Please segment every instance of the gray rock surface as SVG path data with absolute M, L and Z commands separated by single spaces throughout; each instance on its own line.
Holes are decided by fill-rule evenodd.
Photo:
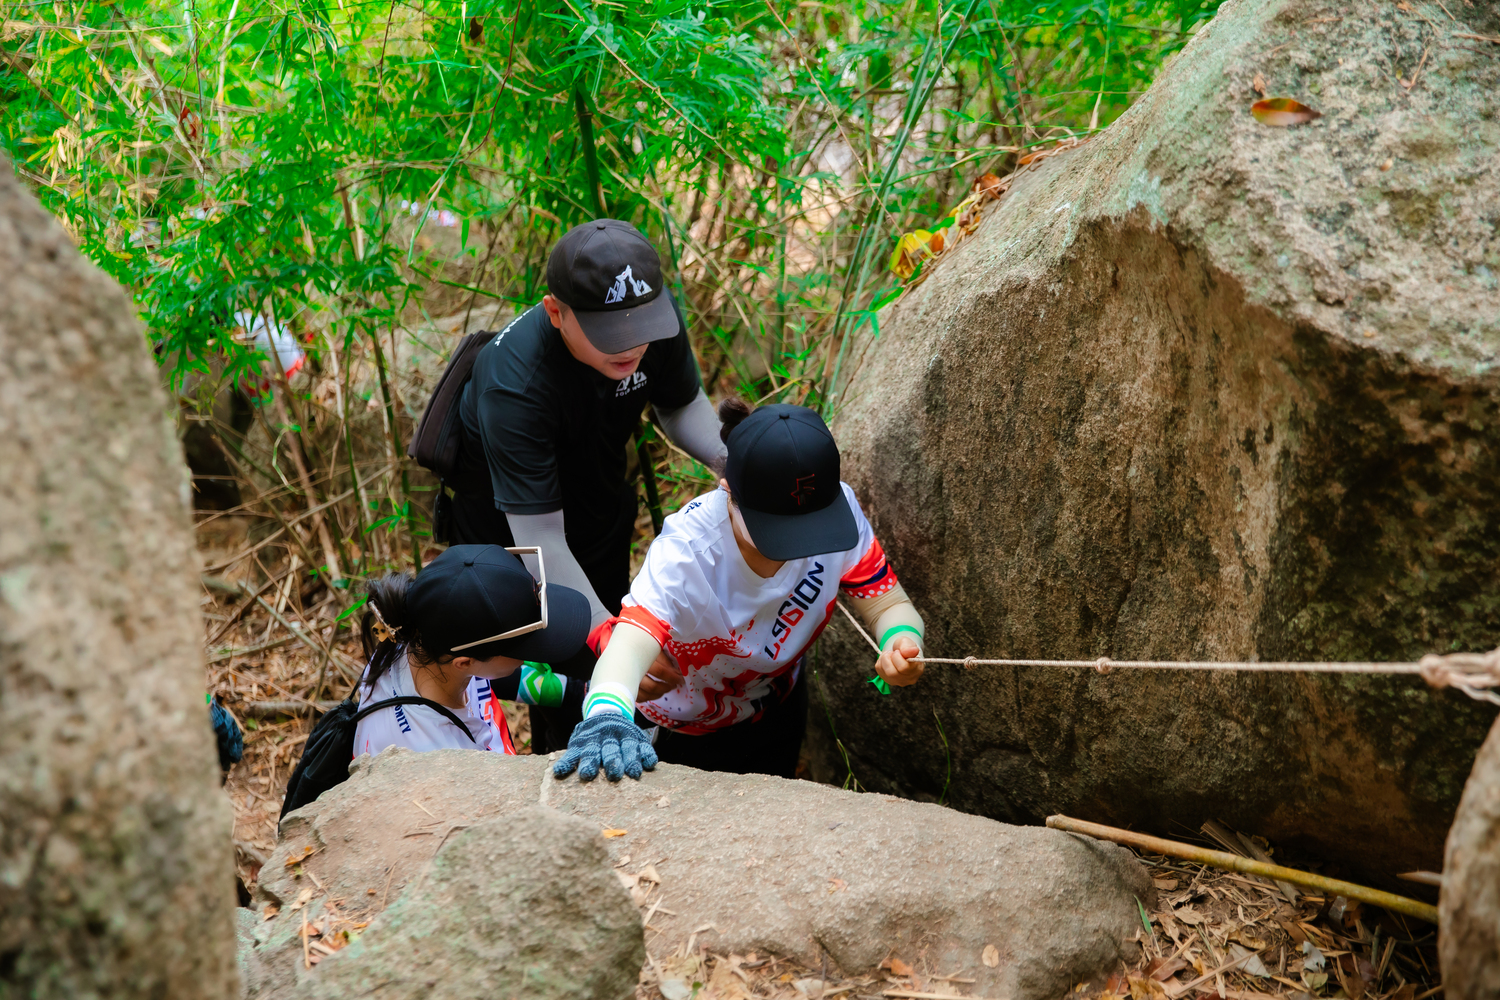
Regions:
M 230 803 L 220 794 L 217 758 L 206 706 L 196 572 L 188 510 L 188 480 L 155 365 L 129 299 L 115 283 L 82 258 L 58 224 L 19 186 L 10 163 L 0 160 L 0 995 L 41 998 L 225 998 L 235 993 Z
M 1230 0 L 1125 116 L 1081 147 L 1027 169 L 980 227 L 889 312 L 835 423 L 851 482 L 929 627 L 933 653 L 957 657 L 1386 660 L 1500 645 L 1500 260 L 1500 59 L 1434 3 L 1329 5 L 1311 0 Z M 1412 868 L 1435 868 L 1471 762 L 1496 710 L 1413 678 L 1159 673 L 932 667 L 919 686 L 882 699 L 867 683 L 872 657 L 852 630 L 836 619 L 816 661 L 828 713 L 813 711 L 815 777 L 842 782 L 847 750 L 856 779 L 875 790 L 936 799 L 951 764 L 950 804 L 1013 823 L 1056 813 L 1172 834 L 1213 819 L 1334 860 L 1373 882 Z M 1324 116 L 1291 129 L 1263 126 L 1249 114 L 1257 76 L 1271 95 L 1299 98 Z M 1489 16 L 1493 5 L 1449 5 L 1456 17 Z
M 476 997 L 524 997 L 530 1000 L 623 1000 L 633 996 L 645 954 L 641 921 L 630 896 L 608 865 L 605 845 L 595 825 L 533 804 L 453 830 L 430 863 L 353 942 L 306 970 L 299 935 L 303 916 L 318 923 L 330 896 L 256 926 L 253 913 L 241 938 L 247 996 L 331 1000 L 360 996 L 470 1000 Z
M 454 751 L 415 753 L 398 749 L 357 761 L 352 779 L 285 820 L 277 850 L 263 869 L 258 904 L 294 902 L 313 878 L 344 910 L 373 916 L 384 898 L 403 901 L 427 894 L 427 862 L 444 834 L 470 824 L 533 823 L 519 818 L 538 805 L 620 834 L 597 841 L 633 888 L 651 927 L 646 945 L 659 957 L 695 941 L 723 953 L 769 952 L 852 973 L 871 970 L 893 950 L 976 979 L 976 993 L 1025 1000 L 1052 996 L 1134 954 L 1141 926 L 1134 897 L 1150 903 L 1152 888 L 1140 865 L 1122 848 L 1039 828 L 1016 828 L 924 803 L 852 793 L 808 782 L 712 773 L 664 764 L 639 782 L 559 782 L 550 776 L 548 759 Z M 285 865 L 311 847 L 302 878 Z M 981 963 L 986 944 L 998 949 L 998 968 Z M 365 932 L 370 939 L 398 904 L 393 904 Z
M 1468 781 L 1446 844 L 1444 883 L 1439 902 L 1439 952 L 1446 1000 L 1497 1000 L 1500 996 L 1500 723 L 1496 724 L 1484 744 Z

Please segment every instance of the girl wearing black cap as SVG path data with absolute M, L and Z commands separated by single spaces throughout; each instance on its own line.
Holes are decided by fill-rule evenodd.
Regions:
M 727 400 L 719 409 L 728 456 L 721 489 L 698 498 L 670 517 L 649 550 L 593 675 L 584 715 L 554 773 L 562 778 L 576 768 L 587 781 L 602 767 L 612 780 L 653 767 L 658 759 L 713 770 L 794 776 L 808 704 L 803 655 L 829 621 L 841 590 L 871 629 L 881 647 L 872 682 L 883 691 L 917 682 L 924 623 L 901 587 L 851 489 L 840 481 L 838 448 L 822 419 L 807 408 L 778 404 L 753 411 L 739 400 Z M 655 745 L 631 720 L 635 709 L 660 728 Z
M 538 559 L 542 585 L 538 584 L 514 552 L 537 553 L 534 549 L 509 550 L 488 544 L 452 546 L 415 575 L 392 574 L 370 584 L 362 635 L 368 663 L 360 688 L 361 705 L 412 694 L 446 707 L 452 715 L 423 704 L 399 704 L 377 710 L 359 720 L 355 734 L 354 754 L 375 753 L 395 744 L 417 750 L 455 748 L 514 753 L 505 718 L 489 682 L 522 669 L 524 661 L 554 662 L 575 654 L 583 645 L 589 629 L 589 603 L 578 591 L 545 582 L 545 567 Z

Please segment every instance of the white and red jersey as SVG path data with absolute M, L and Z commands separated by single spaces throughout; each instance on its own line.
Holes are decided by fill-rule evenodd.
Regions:
M 620 618 L 643 628 L 661 643 L 685 678 L 684 683 L 656 700 L 636 706 L 650 721 L 689 734 L 703 734 L 758 717 L 770 698 L 784 700 L 799 677 L 802 657 L 835 612 L 834 604 L 840 590 L 860 599 L 881 595 L 896 585 L 896 576 L 848 484 L 841 484 L 855 517 L 860 537 L 854 549 L 787 561 L 772 578 L 762 578 L 752 571 L 736 547 L 724 490 L 713 490 L 667 518 L 625 600 Z
M 377 754 L 389 746 L 398 745 L 419 751 L 439 749 L 476 749 L 515 754 L 505 716 L 488 679 L 473 676 L 465 690 L 465 707 L 452 710 L 475 738 L 472 742 L 448 719 L 433 708 L 418 704 L 398 705 L 377 709 L 357 722 L 353 755 Z M 419 694 L 414 685 L 407 657 L 403 651 L 372 685 L 362 679 L 359 699 L 362 706 L 393 697 Z

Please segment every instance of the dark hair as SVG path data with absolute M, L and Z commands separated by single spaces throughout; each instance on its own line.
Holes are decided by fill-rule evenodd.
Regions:
M 727 444 L 728 439 L 733 429 L 737 426 L 753 412 L 753 405 L 736 396 L 729 396 L 721 401 L 717 409 L 717 414 L 721 423 L 720 436 L 722 441 Z
M 413 664 L 427 666 L 445 659 L 431 655 L 423 646 L 420 630 L 409 618 L 406 605 L 407 593 L 415 577 L 408 573 L 394 573 L 367 582 L 367 609 L 362 617 L 361 638 L 364 653 L 369 666 L 365 682 L 372 684 L 387 670 L 404 649 Z M 382 642 L 375 634 L 376 610 L 380 618 L 394 635 Z

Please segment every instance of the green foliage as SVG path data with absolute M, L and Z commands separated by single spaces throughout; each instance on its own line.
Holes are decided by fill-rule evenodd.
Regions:
M 983 171 L 1004 172 L 1025 148 L 1106 127 L 1149 83 L 1157 69 L 1214 10 L 1218 0 L 1066 0 L 1062 5 L 996 0 L 860 2 L 609 0 L 333 3 L 310 0 L 121 0 L 108 4 L 3 0 L 0 141 L 20 172 L 94 260 L 132 290 L 163 364 L 172 377 L 238 378 L 261 360 L 232 330 L 239 312 L 271 316 L 308 342 L 314 372 L 338 371 L 338 352 L 372 358 L 379 370 L 392 462 L 400 466 L 400 395 L 386 376 L 386 358 L 425 309 L 472 306 L 477 296 L 529 305 L 543 293 L 546 253 L 562 231 L 603 211 L 641 226 L 663 251 L 713 389 L 808 403 L 830 411 L 879 331 L 877 313 L 899 290 L 883 266 L 898 235 L 942 217 Z M 301 436 L 349 414 L 289 413 Z M 404 487 L 378 525 L 413 518 Z M 453 222 L 458 250 L 440 250 L 431 233 Z

